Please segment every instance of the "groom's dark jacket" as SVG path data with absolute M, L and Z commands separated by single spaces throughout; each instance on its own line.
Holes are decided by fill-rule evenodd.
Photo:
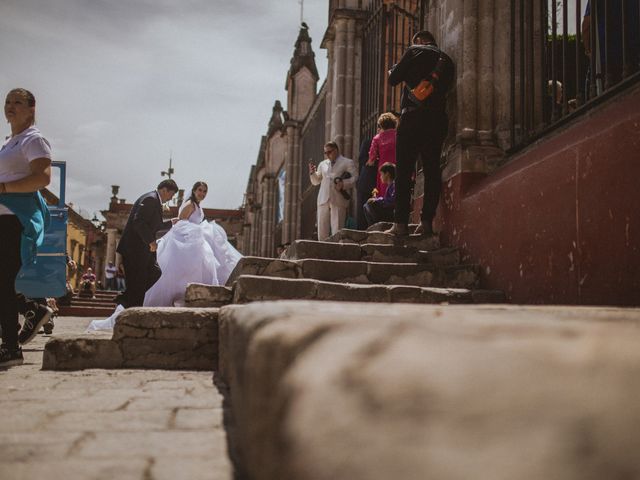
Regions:
M 138 255 L 150 254 L 149 245 L 151 242 L 155 241 L 157 232 L 164 229 L 167 230 L 172 226 L 171 220 L 163 222 L 162 215 L 162 204 L 158 192 L 154 190 L 143 195 L 134 203 L 117 248 L 117 252 L 124 256 Z

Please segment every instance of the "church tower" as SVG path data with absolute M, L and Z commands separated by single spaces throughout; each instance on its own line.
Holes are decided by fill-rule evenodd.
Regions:
M 292 120 L 303 121 L 315 99 L 316 95 L 317 84 L 319 77 L 315 61 L 315 54 L 311 47 L 311 39 L 308 32 L 308 28 L 307 24 L 302 22 L 287 76 L 285 88 L 288 92 L 287 103 L 287 110 L 289 115 Z

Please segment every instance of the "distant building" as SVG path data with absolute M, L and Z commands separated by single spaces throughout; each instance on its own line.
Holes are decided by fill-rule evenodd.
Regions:
M 69 279 L 72 286 L 76 289 L 83 272 L 90 267 L 95 272 L 98 278 L 101 278 L 104 272 L 104 247 L 106 243 L 106 235 L 95 225 L 89 220 L 81 216 L 74 208 L 72 204 L 67 204 L 68 213 L 66 254 L 74 260 L 78 267 L 76 271 Z M 50 205 L 57 205 L 59 200 L 58 197 L 47 189 L 41 191 L 46 202 Z

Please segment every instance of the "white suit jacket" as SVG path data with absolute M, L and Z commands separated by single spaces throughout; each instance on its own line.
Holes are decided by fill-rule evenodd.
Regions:
M 310 180 L 313 185 L 320 185 L 317 201 L 317 205 L 322 205 L 328 202 L 333 206 L 344 207 L 348 206 L 350 202 L 343 197 L 335 187 L 334 179 L 340 177 L 345 172 L 349 172 L 352 177 L 343 181 L 344 190 L 349 192 L 353 198 L 353 188 L 356 182 L 358 176 L 355 164 L 352 160 L 339 155 L 332 166 L 330 159 L 325 159 L 319 164 L 315 173 L 310 175 Z

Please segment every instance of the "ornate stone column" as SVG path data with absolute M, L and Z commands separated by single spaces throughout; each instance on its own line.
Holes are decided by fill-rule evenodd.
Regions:
M 327 66 L 327 75 L 326 86 L 327 90 L 325 102 L 325 142 L 332 140 L 332 132 L 331 128 L 332 122 L 333 94 L 333 90 L 334 84 L 332 79 L 334 78 L 334 43 L 332 35 L 332 31 L 328 29 L 322 45 L 327 51 L 327 57 L 328 61 Z
M 115 262 L 116 249 L 117 243 L 117 235 L 118 233 L 116 228 L 109 228 L 106 230 L 107 236 L 107 240 L 106 253 L 105 264 L 111 261 Z
M 327 126 L 325 130 L 327 134 L 327 140 L 335 140 L 340 147 L 343 155 L 352 158 L 357 155 L 360 123 L 360 102 L 361 34 L 360 23 L 367 17 L 360 2 L 346 1 L 339 3 L 330 13 L 330 24 L 327 29 L 321 46 L 327 49 L 328 55 L 328 68 L 327 81 L 328 85 L 326 115 Z
M 459 174 L 484 175 L 503 157 L 504 153 L 496 144 L 496 122 L 494 110 L 494 81 L 496 32 L 494 19 L 495 11 L 494 0 L 459 0 L 457 7 L 462 13 L 461 18 L 454 15 L 453 6 L 446 4 L 429 8 L 428 15 L 434 15 L 440 18 L 446 18 L 451 14 L 461 26 L 461 33 L 454 36 L 449 31 L 455 31 L 455 25 L 450 25 L 448 31 L 442 31 L 439 41 L 442 48 L 453 56 L 456 62 L 457 78 L 456 89 L 457 107 L 455 112 L 449 112 L 450 116 L 455 116 L 455 141 L 448 147 L 446 168 L 443 173 L 443 182 Z
M 286 124 L 287 138 L 287 148 L 285 164 L 286 177 L 285 182 L 285 213 L 282 238 L 284 243 L 291 242 L 297 238 L 297 234 L 299 219 L 299 205 L 301 197 L 300 171 L 301 165 L 301 160 L 299 157 L 299 140 L 300 126 L 298 122 L 289 120 Z
M 263 178 L 263 192 L 262 215 L 262 230 L 260 248 L 260 252 L 262 256 L 273 256 L 274 250 L 273 232 L 275 221 L 276 195 L 276 178 L 272 175 L 265 175 Z

